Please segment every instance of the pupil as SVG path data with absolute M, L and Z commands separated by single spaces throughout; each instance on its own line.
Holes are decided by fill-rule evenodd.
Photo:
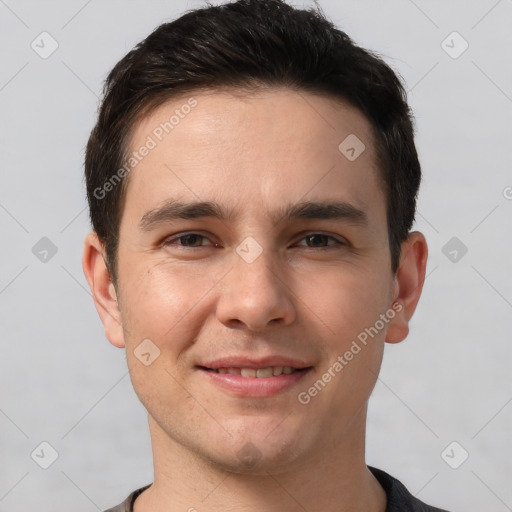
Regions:
M 200 245 L 201 240 L 201 236 L 194 234 L 189 234 L 191 235 L 186 235 L 182 237 L 182 241 L 183 241 L 185 245 L 198 246 Z
M 308 243 L 308 245 L 318 246 L 318 244 L 325 245 L 327 241 L 327 236 L 325 235 L 318 234 L 316 235 L 311 235 L 307 237 Z

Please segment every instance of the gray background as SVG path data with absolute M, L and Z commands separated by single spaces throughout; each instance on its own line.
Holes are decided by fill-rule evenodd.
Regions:
M 72 0 L 46 1 L 0 0 L 1 67 L 0 71 L 1 147 L 0 217 L 2 246 L 0 272 L 0 511 L 96 511 L 118 503 L 132 490 L 152 481 L 152 464 L 146 416 L 131 387 L 124 352 L 111 346 L 105 338 L 81 269 L 82 240 L 89 228 L 82 175 L 83 149 L 93 124 L 102 82 L 113 65 L 157 25 L 201 4 L 197 1 Z M 512 210 L 512 58 L 512 4 L 511 0 L 453 1 L 399 0 L 387 1 L 319 1 L 326 14 L 361 45 L 378 51 L 404 77 L 417 120 L 417 142 L 424 173 L 416 227 L 425 233 L 430 247 L 428 278 L 407 342 L 387 347 L 382 372 L 370 403 L 367 461 L 400 478 L 419 498 L 455 511 L 512 511 L 510 429 L 512 413 L 510 322 L 512 302 L 510 217 Z M 60 45 L 52 55 L 43 60 L 30 46 L 46 30 Z M 58 250 L 41 261 L 31 250 L 42 237 L 48 237 Z M 37 465 L 51 462 L 51 449 L 38 446 L 46 440 L 59 455 L 47 470 Z M 457 31 L 470 46 L 460 55 L 465 43 L 451 32 Z M 455 470 L 463 458 L 465 449 L 469 458 Z M 458 239 L 443 249 L 452 236 Z M 458 444 L 443 452 L 455 440 Z

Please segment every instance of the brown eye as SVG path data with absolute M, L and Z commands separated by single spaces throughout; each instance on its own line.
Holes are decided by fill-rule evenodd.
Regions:
M 216 248 L 218 244 L 212 244 L 207 236 L 197 233 L 191 232 L 189 233 L 184 233 L 176 235 L 172 237 L 167 238 L 163 243 L 164 246 L 175 247 L 175 246 L 187 248 L 197 248 L 215 245 Z
M 192 247 L 198 247 L 202 245 L 202 242 L 205 237 L 201 235 L 197 234 L 186 234 L 188 235 L 183 235 L 177 238 L 180 242 L 180 246 L 181 245 Z
M 340 240 L 338 240 L 332 236 L 321 233 L 313 233 L 306 236 L 300 240 L 300 242 L 305 241 L 305 244 L 299 243 L 299 245 L 310 247 L 314 249 L 321 249 L 324 247 L 328 247 L 336 245 L 346 245 Z
M 324 247 L 328 245 L 329 245 L 329 239 L 332 238 L 327 235 L 319 234 L 313 234 L 305 237 L 306 242 L 309 247 Z

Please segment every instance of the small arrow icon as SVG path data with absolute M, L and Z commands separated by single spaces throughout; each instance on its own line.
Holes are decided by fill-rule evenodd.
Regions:
M 260 460 L 262 455 L 259 449 L 252 443 L 248 442 L 244 446 L 241 450 L 238 451 L 237 455 L 240 461 L 247 467 L 252 467 Z
M 345 158 L 350 161 L 355 161 L 365 149 L 364 143 L 354 134 L 349 134 L 338 146 L 339 151 L 343 154 Z
M 58 49 L 59 45 L 55 38 L 49 33 L 47 31 L 43 31 L 33 39 L 30 45 L 33 51 L 38 54 L 40 58 L 45 59 L 49 58 L 54 52 Z
M 47 441 L 42 441 L 38 446 L 34 448 L 30 455 L 32 459 L 40 468 L 45 469 L 49 468 L 54 462 L 58 459 L 59 455 L 55 448 Z
M 459 58 L 468 48 L 469 44 L 465 38 L 457 31 L 452 31 L 441 43 L 441 47 L 443 50 L 450 58 L 455 59 Z
M 157 345 L 148 338 L 145 339 L 135 348 L 134 353 L 135 355 L 143 365 L 148 366 L 152 364 L 160 355 L 160 350 Z
M 468 247 L 459 239 L 456 237 L 452 237 L 442 248 L 443 254 L 453 263 L 457 263 L 462 260 L 462 259 L 468 251 Z
M 457 469 L 469 458 L 469 454 L 461 444 L 456 441 L 452 441 L 441 453 L 441 457 L 445 462 L 449 466 L 453 469 Z
M 257 241 L 252 237 L 247 237 L 237 246 L 236 251 L 242 259 L 248 263 L 252 263 L 262 253 L 263 249 Z
M 48 237 L 42 237 L 32 248 L 32 252 L 42 263 L 46 263 L 50 261 L 55 255 L 58 251 L 57 247 Z

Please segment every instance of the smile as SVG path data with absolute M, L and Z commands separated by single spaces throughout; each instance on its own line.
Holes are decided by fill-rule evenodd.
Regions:
M 272 366 L 264 368 L 246 368 L 226 367 L 215 369 L 206 368 L 206 369 L 222 374 L 241 375 L 242 377 L 259 378 L 265 378 L 278 376 L 284 374 L 291 374 L 300 370 L 289 366 Z
M 209 385 L 213 384 L 217 388 L 233 396 L 248 398 L 262 398 L 274 396 L 289 390 L 293 388 L 307 374 L 314 368 L 312 366 L 304 368 L 294 368 L 290 366 L 274 366 L 258 368 L 228 367 L 220 367 L 215 369 L 199 366 L 198 369 L 208 380 Z

